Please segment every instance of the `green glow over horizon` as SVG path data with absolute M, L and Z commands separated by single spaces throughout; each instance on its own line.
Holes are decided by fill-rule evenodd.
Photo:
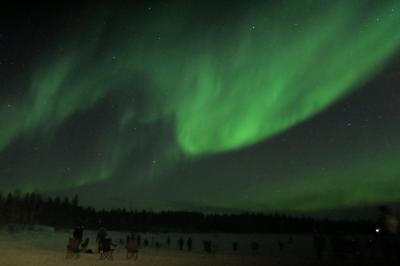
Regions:
M 115 44 L 107 48 L 100 58 L 95 54 L 103 28 L 99 25 L 94 32 L 85 32 L 81 40 L 74 36 L 70 50 L 50 59 L 48 66 L 40 67 L 33 80 L 31 98 L 26 101 L 11 123 L 4 123 L 2 129 L 7 133 L 0 139 L 0 147 L 5 147 L 15 137 L 24 132 L 55 126 L 76 112 L 88 108 L 100 100 L 108 92 L 128 83 L 135 84 L 138 72 L 150 77 L 153 87 L 148 89 L 149 96 L 154 99 L 143 119 L 159 119 L 170 115 L 176 122 L 177 140 L 184 152 L 191 155 L 198 155 L 225 151 L 251 145 L 275 135 L 313 116 L 350 92 L 381 69 L 386 59 L 396 51 L 400 44 L 400 35 L 396 33 L 400 18 L 397 11 L 400 4 L 384 4 L 363 18 L 363 6 L 347 1 L 341 1 L 328 6 L 318 3 L 311 12 L 302 4 L 293 3 L 288 7 L 282 6 L 276 14 L 266 8 L 252 9 L 245 14 L 240 22 L 228 29 L 210 28 L 205 35 L 194 40 L 176 41 L 181 35 L 182 22 L 180 18 L 161 17 L 157 22 L 149 23 L 148 30 L 141 32 L 143 44 L 134 39 L 133 32 L 122 32 L 115 37 Z M 138 119 L 133 115 L 126 114 L 122 123 L 126 123 L 130 119 Z M 157 32 L 156 36 L 148 33 L 151 29 Z M 85 45 L 79 46 L 80 41 Z

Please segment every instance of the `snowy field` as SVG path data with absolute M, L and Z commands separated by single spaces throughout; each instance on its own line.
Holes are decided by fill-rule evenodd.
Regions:
M 126 233 L 110 232 L 109 235 L 118 246 L 116 247 L 113 260 L 100 260 L 97 253 L 80 255 L 79 259 L 65 259 L 67 241 L 72 232 L 56 232 L 49 230 L 41 231 L 23 231 L 15 233 L 0 233 L 0 266 L 41 265 L 108 265 L 112 266 L 123 265 L 164 266 L 173 265 L 192 266 L 200 265 L 209 266 L 238 265 L 321 265 L 382 265 L 377 254 L 374 259 L 368 257 L 361 260 L 350 257 L 338 260 L 333 258 L 328 244 L 322 261 L 315 260 L 312 237 L 308 235 L 294 235 L 292 244 L 288 243 L 290 235 L 257 235 L 245 234 L 241 235 L 217 234 L 142 234 L 142 242 L 147 238 L 149 246 L 140 249 L 138 260 L 127 260 L 124 245 L 119 242 L 126 238 Z M 177 241 L 181 236 L 185 241 L 190 236 L 193 240 L 193 251 L 179 251 Z M 216 254 L 205 254 L 202 250 L 202 240 L 211 240 L 216 246 Z M 95 232 L 84 231 L 84 239 L 89 236 L 90 240 L 88 248 L 96 252 Z M 252 253 L 250 245 L 253 241 L 259 243 L 260 247 L 257 253 Z M 233 252 L 232 244 L 236 240 L 239 244 L 239 252 Z M 166 243 L 167 235 L 172 240 L 169 248 Z M 283 243 L 283 250 L 279 249 L 278 241 Z M 160 243 L 161 247 L 156 248 L 156 242 Z

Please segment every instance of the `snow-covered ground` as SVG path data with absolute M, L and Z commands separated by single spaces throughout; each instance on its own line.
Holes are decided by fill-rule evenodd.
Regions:
M 283 235 L 243 234 L 239 235 L 227 234 L 141 234 L 142 242 L 147 239 L 150 247 L 144 247 L 140 249 L 138 261 L 126 260 L 124 245 L 120 243 L 120 239 L 124 240 L 127 234 L 120 232 L 109 232 L 109 235 L 117 245 L 113 260 L 99 260 L 98 254 L 81 254 L 80 259 L 65 259 L 67 241 L 72 233 L 67 231 L 61 232 L 44 228 L 39 231 L 22 231 L 10 234 L 5 232 L 0 233 L 0 265 L 18 266 L 23 265 L 104 265 L 141 265 L 145 266 L 150 265 L 156 266 L 181 265 L 189 266 L 204 265 L 225 265 L 229 266 L 250 265 L 348 265 L 353 265 L 355 259 L 351 259 L 337 261 L 333 260 L 328 246 L 322 263 L 317 261 L 314 254 L 312 238 L 310 235 L 293 235 L 293 244 L 288 244 L 289 235 Z M 178 240 L 181 236 L 185 240 L 190 236 L 193 240 L 193 252 L 178 250 Z M 204 254 L 201 244 L 203 240 L 210 240 L 218 246 L 215 254 Z M 90 240 L 88 248 L 96 252 L 95 231 L 84 231 L 84 239 L 89 236 Z M 257 254 L 253 254 L 250 248 L 252 242 L 259 242 L 260 248 Z M 235 240 L 239 243 L 239 251 L 235 253 L 232 249 L 232 244 Z M 278 240 L 285 244 L 283 251 L 279 250 Z M 172 245 L 166 246 L 166 240 L 169 235 Z M 367 259 L 361 265 L 367 265 L 372 261 Z M 156 242 L 160 242 L 161 248 L 154 247 Z

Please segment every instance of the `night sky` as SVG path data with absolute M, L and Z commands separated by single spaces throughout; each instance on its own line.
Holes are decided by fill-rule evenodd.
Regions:
M 0 9 L 0 190 L 4 193 L 18 189 L 23 192 L 34 191 L 52 195 L 79 195 L 82 203 L 101 208 L 113 207 L 215 211 L 315 211 L 366 206 L 400 201 L 400 2 L 358 0 L 278 1 L 115 1 L 54 4 L 42 3 L 7 3 Z

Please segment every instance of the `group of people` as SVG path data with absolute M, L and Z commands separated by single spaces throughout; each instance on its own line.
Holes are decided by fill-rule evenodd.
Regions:
M 335 258 L 343 258 L 348 254 L 354 257 L 358 257 L 362 258 L 366 256 L 369 258 L 375 258 L 376 254 L 381 251 L 386 264 L 384 265 L 400 265 L 400 246 L 399 223 L 398 217 L 386 206 L 381 206 L 379 209 L 379 213 L 375 235 L 364 240 L 357 236 L 347 236 L 343 233 L 339 232 L 330 235 L 330 245 L 332 249 L 332 253 Z M 313 243 L 317 259 L 322 259 L 327 247 L 327 237 L 318 230 L 315 230 L 313 237 Z
M 366 252 L 371 256 L 375 255 L 376 247 L 381 247 L 382 253 L 387 265 L 391 265 L 397 262 L 400 266 L 400 256 L 399 221 L 397 217 L 392 213 L 388 207 L 383 206 L 379 208 L 380 213 L 377 224 L 376 233 L 373 239 L 369 238 L 365 243 L 360 243 L 363 241 L 358 237 L 347 238 L 344 234 L 336 233 L 331 235 L 330 240 L 333 255 L 340 258 L 349 253 L 355 256 L 363 257 Z M 89 240 L 88 236 L 83 242 L 83 236 L 84 226 L 79 226 L 73 231 L 73 235 L 67 249 L 76 252 L 94 253 L 91 249 L 88 249 Z M 116 246 L 108 236 L 107 230 L 103 227 L 99 229 L 96 237 L 97 247 L 97 251 L 101 256 L 107 252 L 112 252 L 113 248 Z M 126 242 L 125 247 L 127 251 L 127 258 L 138 259 L 138 251 L 142 241 L 140 235 L 132 233 L 126 237 Z M 317 259 L 322 259 L 326 249 L 327 243 L 326 236 L 320 230 L 316 230 L 313 235 L 313 243 Z M 182 236 L 177 239 L 178 249 L 183 251 L 185 246 L 188 252 L 193 250 L 193 239 L 189 236 L 185 241 Z M 203 241 L 203 251 L 207 253 L 211 253 L 215 252 L 216 246 L 210 241 Z M 250 247 L 253 252 L 257 253 L 260 247 L 257 242 L 253 242 Z M 236 241 L 232 243 L 232 250 L 235 252 L 239 249 L 239 243 Z M 156 247 L 161 247 L 161 244 L 152 238 L 152 244 Z M 279 241 L 279 248 L 282 253 L 284 247 L 283 242 Z M 169 247 L 172 239 L 168 236 L 165 243 Z M 149 246 L 149 241 L 145 238 L 142 245 Z M 293 244 L 293 238 L 289 237 L 288 244 Z M 121 239 L 119 244 L 123 245 L 123 239 Z
M 87 253 L 93 253 L 92 249 L 88 249 L 89 241 L 88 237 L 83 241 L 84 226 L 79 226 L 74 229 L 72 235 L 67 246 L 67 252 L 73 252 L 78 254 L 82 252 Z M 112 254 L 115 247 L 117 246 L 108 235 L 107 230 L 102 226 L 97 233 L 96 238 L 97 247 L 97 251 L 100 255 L 100 259 L 108 258 L 112 258 Z M 127 258 L 131 258 L 138 259 L 138 250 L 139 246 L 138 241 L 140 241 L 140 236 L 135 237 L 133 233 L 127 236 L 126 241 L 125 247 L 127 251 Z

